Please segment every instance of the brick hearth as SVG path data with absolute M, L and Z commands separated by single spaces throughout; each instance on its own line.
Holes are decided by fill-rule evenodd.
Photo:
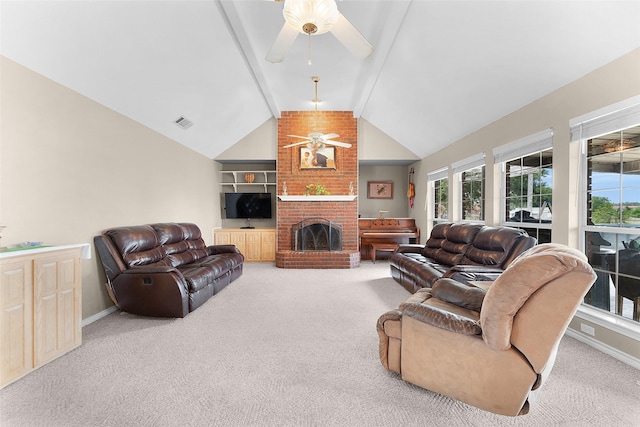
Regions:
M 334 111 L 326 112 L 305 111 L 301 112 L 283 112 L 278 122 L 278 194 L 282 194 L 285 181 L 288 195 L 304 195 L 306 185 L 321 183 L 332 195 L 347 195 L 349 191 L 349 184 L 353 182 L 354 192 L 358 187 L 357 122 L 352 112 Z M 358 244 L 357 199 L 352 201 L 284 201 L 277 199 L 277 243 L 276 266 L 283 268 L 357 268 L 360 263 L 360 254 Z M 296 252 L 292 250 L 292 225 L 309 218 L 321 218 L 342 225 L 342 251 L 326 252 Z M 286 135 L 307 135 L 315 130 L 324 133 L 335 133 L 340 135 L 336 140 L 352 144 L 351 148 L 336 147 L 335 154 L 336 169 L 300 169 L 300 146 L 285 148 L 281 147 L 298 141 Z

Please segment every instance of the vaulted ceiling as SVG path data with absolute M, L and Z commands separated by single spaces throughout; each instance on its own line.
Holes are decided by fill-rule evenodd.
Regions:
M 1 1 L 1 54 L 213 159 L 281 111 L 313 110 L 314 76 L 319 76 L 319 109 L 352 111 L 422 158 L 640 46 L 640 1 L 516 1 L 338 0 L 338 9 L 376 49 L 364 61 L 353 57 L 331 33 L 308 37 L 300 33 L 282 63 L 270 63 L 264 59 L 283 24 L 283 3 L 270 0 L 130 1 Z M 182 116 L 195 123 L 184 131 L 173 122 Z

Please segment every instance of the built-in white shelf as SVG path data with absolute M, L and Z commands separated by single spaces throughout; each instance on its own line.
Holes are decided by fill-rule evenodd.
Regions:
M 223 186 L 229 186 L 233 187 L 233 191 L 237 192 L 239 186 L 243 187 L 262 187 L 264 192 L 269 192 L 268 187 L 275 186 L 277 185 L 277 172 L 273 170 L 262 170 L 258 171 L 252 170 L 248 170 L 244 171 L 221 171 L 222 178 L 220 184 Z M 249 173 L 254 175 L 254 182 L 250 183 L 246 183 L 245 176 L 244 175 Z
M 299 202 L 328 201 L 352 201 L 356 199 L 357 195 L 292 195 L 278 195 L 278 197 L 281 201 L 290 202 Z

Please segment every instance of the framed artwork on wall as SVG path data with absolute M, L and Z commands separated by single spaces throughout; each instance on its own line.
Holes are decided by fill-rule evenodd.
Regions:
M 367 197 L 370 199 L 393 199 L 393 181 L 367 181 Z
M 314 150 L 307 147 L 300 147 L 299 169 L 303 170 L 320 169 L 336 169 L 336 151 L 335 147 L 330 146 L 326 146 L 323 148 L 318 150 Z

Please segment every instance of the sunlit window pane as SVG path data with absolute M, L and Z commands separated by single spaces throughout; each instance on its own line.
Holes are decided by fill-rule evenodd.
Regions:
M 461 216 L 463 220 L 480 221 L 484 220 L 484 173 L 485 167 L 481 166 L 461 173 L 462 207 L 462 212 Z
M 448 219 L 448 179 L 444 179 L 436 180 L 434 183 L 434 223 L 441 222 Z
M 640 297 L 640 236 L 636 231 L 640 226 L 640 147 L 640 126 L 616 132 L 587 141 L 587 225 L 607 226 L 602 232 L 590 231 L 585 232 L 585 248 L 587 256 L 597 275 L 596 281 L 585 298 L 585 303 L 636 321 L 640 320 L 640 314 L 635 308 Z M 629 233 L 633 230 L 637 234 Z

